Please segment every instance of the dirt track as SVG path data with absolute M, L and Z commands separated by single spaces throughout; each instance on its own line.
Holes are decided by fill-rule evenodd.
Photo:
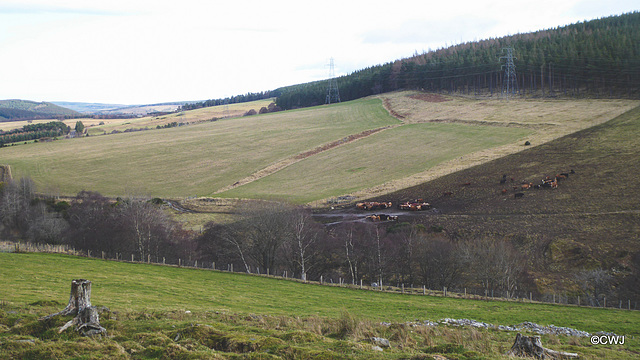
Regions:
M 256 172 L 253 174 L 238 181 L 233 184 L 217 190 L 214 194 L 218 194 L 249 183 L 270 175 L 304 159 L 320 153 L 352 142 L 366 137 L 384 130 L 394 127 L 395 126 L 387 126 L 385 127 L 367 130 L 357 134 L 350 135 L 341 139 L 319 146 L 314 149 L 293 156 L 280 161 Z

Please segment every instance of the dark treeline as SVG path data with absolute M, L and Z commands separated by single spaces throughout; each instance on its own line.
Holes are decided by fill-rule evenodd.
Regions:
M 637 98 L 640 94 L 640 11 L 541 31 L 467 43 L 416 55 L 410 58 L 364 69 L 337 79 L 341 100 L 346 101 L 380 93 L 404 89 L 418 89 L 433 92 L 485 95 L 500 94 L 506 82 L 503 78 L 506 61 L 506 48 L 513 48 L 517 79 L 517 94 L 523 96 L 567 96 L 628 97 Z M 279 88 L 277 104 L 284 109 L 319 105 L 325 102 L 327 87 L 326 80 Z
M 77 118 L 86 117 L 86 115 L 78 114 L 67 114 L 63 115 L 59 114 L 43 113 L 38 112 L 29 110 L 9 108 L 0 107 L 0 119 L 4 119 L 7 121 L 37 120 L 40 119 L 56 119 L 60 120 Z
M 69 126 L 59 121 L 53 121 L 48 123 L 36 124 L 29 124 L 17 129 L 4 132 L 0 130 L 0 148 L 6 144 L 39 139 L 47 137 L 55 137 L 68 134 L 71 130 Z
M 267 99 L 278 96 L 279 92 L 277 91 L 266 91 L 255 93 L 249 93 L 242 95 L 238 95 L 230 97 L 218 99 L 212 99 L 201 102 L 189 103 L 182 105 L 181 110 L 192 110 L 200 108 L 230 104 L 240 103 L 253 101 Z
M 546 295 L 537 286 L 534 278 L 545 272 L 549 259 L 545 249 L 523 248 L 508 238 L 483 237 L 463 239 L 458 236 L 449 236 L 442 228 L 424 223 L 381 223 L 349 221 L 330 226 L 318 223 L 307 208 L 272 202 L 254 202 L 236 207 L 234 222 L 207 224 L 201 233 L 184 230 L 181 225 L 168 217 L 160 199 L 110 199 L 94 192 L 82 191 L 68 203 L 36 195 L 33 182 L 28 178 L 13 182 L 0 183 L 0 233 L 4 239 L 24 240 L 35 243 L 64 244 L 95 254 L 105 253 L 107 257 L 143 261 L 191 264 L 214 264 L 219 269 L 294 277 L 298 279 L 360 285 L 423 287 L 436 290 L 463 291 L 502 297 L 528 297 L 531 292 L 538 300 Z M 640 258 L 638 253 L 634 258 L 633 272 L 623 277 L 608 268 L 585 269 L 566 275 L 563 291 L 565 298 L 581 296 L 581 304 L 601 306 L 603 298 L 637 299 Z

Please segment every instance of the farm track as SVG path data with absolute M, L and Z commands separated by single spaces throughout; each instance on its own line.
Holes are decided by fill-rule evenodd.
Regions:
M 321 222 L 328 226 L 337 225 L 341 223 L 362 222 L 368 222 L 367 216 L 374 214 L 382 214 L 399 216 L 399 222 L 409 219 L 436 217 L 441 217 L 449 219 L 467 219 L 476 218 L 499 219 L 538 218 L 567 218 L 632 214 L 640 214 L 640 209 L 629 210 L 593 212 L 576 213 L 554 212 L 527 213 L 511 214 L 453 214 L 443 213 L 439 208 L 433 208 L 427 211 L 402 211 L 395 209 L 363 212 L 349 208 L 334 211 L 320 212 L 316 212 L 313 216 Z M 330 220 L 330 223 L 321 219 Z M 383 223 L 389 223 L 393 221 L 386 221 Z

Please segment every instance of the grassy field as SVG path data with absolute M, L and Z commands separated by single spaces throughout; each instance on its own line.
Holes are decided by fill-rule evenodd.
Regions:
M 275 100 L 273 99 L 266 99 L 257 101 L 242 103 L 230 104 L 226 106 L 218 106 L 203 108 L 191 111 L 174 113 L 157 116 L 146 116 L 138 118 L 116 119 L 82 118 L 62 120 L 62 121 L 73 129 L 77 121 L 81 121 L 85 126 L 90 135 L 100 135 L 106 132 L 111 132 L 115 130 L 122 131 L 129 129 L 147 128 L 152 128 L 174 122 L 183 123 L 198 123 L 222 118 L 239 117 L 248 111 L 252 109 L 258 112 L 261 107 L 266 107 Z M 23 127 L 24 125 L 50 122 L 58 120 L 52 119 L 41 119 L 39 120 L 0 122 L 0 130 L 5 131 Z
M 3 148 L 2 153 L 3 162 L 12 166 L 14 177 L 31 176 L 43 191 L 73 194 L 86 188 L 113 196 L 136 194 L 169 197 L 206 196 L 279 160 L 360 131 L 398 123 L 379 107 L 380 101 L 374 99 L 343 105 L 328 106 L 313 110 L 292 111 L 226 120 L 168 129 L 100 136 Z
M 278 172 L 232 190 L 219 194 L 221 196 L 246 198 L 251 197 L 285 199 L 292 202 L 305 203 L 318 199 L 349 193 L 390 181 L 405 178 L 466 154 L 515 142 L 533 131 L 521 128 L 494 128 L 486 126 L 471 126 L 459 124 L 422 123 L 406 125 L 385 130 L 354 142 L 330 150 L 296 163 Z M 306 181 L 300 181 L 299 174 L 304 174 Z
M 191 358 L 334 358 L 426 358 L 425 352 L 448 354 L 441 345 L 449 344 L 466 348 L 467 354 L 456 355 L 458 359 L 500 359 L 515 337 L 514 333 L 492 330 L 410 327 L 403 324 L 408 321 L 438 320 L 444 318 L 468 318 L 495 324 L 514 325 L 528 320 L 543 325 L 567 326 L 590 332 L 609 331 L 628 337 L 624 346 L 592 346 L 584 339 L 544 335 L 543 343 L 554 349 L 577 352 L 585 359 L 607 358 L 632 359 L 640 348 L 637 338 L 640 334 L 640 312 L 511 302 L 470 300 L 414 295 L 390 294 L 364 290 L 314 285 L 278 279 L 193 269 L 113 262 L 60 255 L 0 253 L 0 278 L 4 289 L 0 295 L 0 354 L 30 358 L 55 357 L 62 358 L 73 357 L 73 351 L 85 351 L 84 358 L 109 358 L 118 354 L 120 358 L 188 358 L 170 355 L 174 346 L 191 354 Z M 61 310 L 67 302 L 71 279 L 84 278 L 92 281 L 92 303 L 109 307 L 110 311 L 102 316 L 103 324 L 111 335 L 108 339 L 87 341 L 68 331 L 61 335 L 54 332 L 63 320 L 41 324 L 35 318 Z M 376 353 L 362 342 L 372 335 L 390 337 L 394 346 L 383 353 Z M 225 337 L 225 345 L 210 345 L 217 335 Z M 250 343 L 241 348 L 228 346 L 232 342 Z M 192 333 L 197 330 L 207 332 L 201 338 Z M 382 321 L 397 325 L 381 326 Z M 293 356 L 290 351 L 301 352 L 299 356 Z
M 479 100 L 451 97 L 447 101 L 435 103 L 416 99 L 415 92 L 401 92 L 335 105 L 205 122 L 226 115 L 232 116 L 267 104 L 271 100 L 202 109 L 152 118 L 131 119 L 90 127 L 90 133 L 96 134 L 129 128 L 153 127 L 172 122 L 204 123 L 174 128 L 24 145 L 0 149 L 3 163 L 11 165 L 15 176 L 31 176 L 43 192 L 73 195 L 84 188 L 111 196 L 138 195 L 180 198 L 200 196 L 284 198 L 296 202 L 311 202 L 349 193 L 364 197 L 408 187 L 468 167 L 523 150 L 524 139 L 536 145 L 603 122 L 633 107 L 637 102 L 618 100 L 551 101 L 521 100 L 517 101 Z M 369 130 L 391 127 L 363 138 L 299 159 L 299 155 Z M 401 121 L 390 116 L 382 106 L 383 102 L 388 109 L 401 116 Z
M 197 123 L 226 118 L 240 117 L 248 111 L 254 109 L 257 113 L 262 107 L 266 107 L 275 100 L 273 99 L 266 99 L 250 102 L 230 104 L 225 106 L 217 106 L 202 108 L 190 111 L 180 112 L 157 116 L 147 116 L 139 118 L 127 119 L 108 120 L 104 125 L 89 128 L 89 134 L 93 134 L 97 135 L 105 132 L 109 133 L 113 131 L 123 131 L 127 129 L 150 128 L 154 128 L 159 125 L 162 126 L 173 122 L 182 123 Z

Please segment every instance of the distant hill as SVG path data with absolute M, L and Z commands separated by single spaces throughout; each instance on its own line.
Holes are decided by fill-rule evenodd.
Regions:
M 59 101 L 54 102 L 54 104 L 68 108 L 84 114 L 101 115 L 145 115 L 158 112 L 170 112 L 174 111 L 179 107 L 185 104 L 194 103 L 192 102 L 185 101 L 162 103 L 155 104 L 137 105 L 109 104 L 99 103 L 69 102 Z
M 26 100 L 10 99 L 12 100 L 0 100 L 0 121 L 12 121 L 36 119 L 59 118 L 79 117 L 81 114 L 73 110 L 47 102 L 38 102 Z
M 112 110 L 127 107 L 127 105 L 119 104 L 90 103 L 78 102 L 54 101 L 53 104 L 70 109 L 71 109 L 80 113 L 88 114 L 99 113 L 103 111 Z

